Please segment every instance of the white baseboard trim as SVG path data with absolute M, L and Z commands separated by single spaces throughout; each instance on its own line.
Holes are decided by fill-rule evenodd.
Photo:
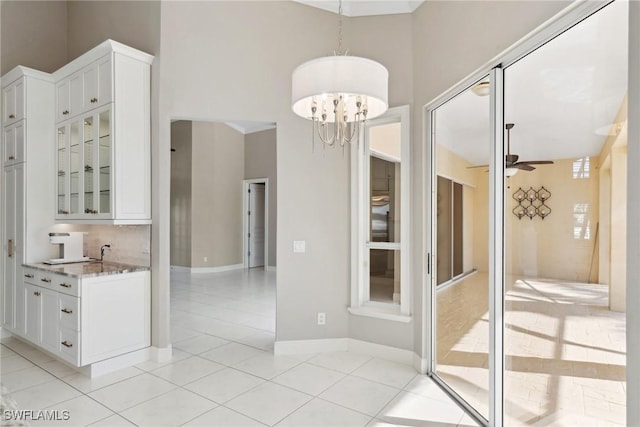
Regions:
M 170 345 L 167 347 L 161 347 L 163 348 L 153 346 L 149 347 L 150 351 L 150 356 L 149 360 L 156 361 L 154 362 L 162 363 L 170 361 L 172 357 L 172 346 Z
M 270 272 L 275 272 L 276 270 L 276 266 L 266 266 L 265 269 L 265 271 Z
M 287 355 L 317 353 L 321 353 L 339 351 L 348 351 L 369 356 L 391 361 L 402 364 L 415 367 L 417 371 L 421 372 L 422 367 L 420 364 L 416 367 L 416 359 L 421 360 L 419 356 L 412 351 L 374 343 L 348 338 L 335 338 L 331 339 L 302 340 L 282 341 L 276 341 L 274 347 L 274 355 Z
M 80 368 L 80 371 L 91 378 L 100 376 L 120 370 L 149 360 L 152 352 L 150 347 L 127 353 L 111 358 L 91 364 L 91 365 Z
M 413 353 L 414 358 L 413 361 L 413 365 L 417 372 L 423 375 L 427 374 L 428 363 L 427 359 L 422 357 L 416 353 Z
M 281 355 L 304 354 L 315 353 L 321 353 L 339 351 L 348 351 L 349 347 L 349 338 L 334 338 L 332 339 L 298 340 L 286 341 L 276 341 L 274 345 L 274 355 Z
M 237 264 L 233 265 L 229 265 L 214 267 L 192 267 L 174 266 L 170 266 L 171 270 L 178 272 L 183 272 L 192 274 L 207 273 L 212 273 L 229 271 L 236 270 L 245 268 L 243 264 Z
M 11 332 L 4 328 L 0 327 L 0 339 L 7 338 L 13 335 Z

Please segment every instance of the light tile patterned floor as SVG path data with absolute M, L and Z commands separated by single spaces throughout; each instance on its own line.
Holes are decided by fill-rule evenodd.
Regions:
M 256 426 L 272 425 L 291 426 L 436 426 L 477 425 L 429 379 L 416 374 L 413 368 L 359 354 L 343 352 L 289 356 L 273 356 L 275 324 L 275 273 L 254 270 L 192 275 L 172 273 L 171 295 L 173 359 L 166 363 L 148 362 L 104 376 L 92 379 L 80 375 L 68 367 L 14 338 L 4 339 L 0 348 L 0 371 L 2 381 L 22 409 L 48 409 L 69 410 L 72 419 L 58 423 L 65 426 L 78 425 L 113 426 L 121 425 Z
M 505 332 L 506 366 L 505 379 L 506 413 L 508 425 L 562 426 L 624 425 L 626 404 L 625 381 L 626 350 L 625 341 L 625 314 L 608 311 L 607 305 L 607 287 L 595 284 L 571 283 L 533 279 L 509 279 L 505 308 L 506 328 Z M 488 412 L 488 362 L 487 353 L 489 345 L 487 274 L 477 273 L 438 291 L 437 356 L 439 375 L 470 403 L 484 414 Z

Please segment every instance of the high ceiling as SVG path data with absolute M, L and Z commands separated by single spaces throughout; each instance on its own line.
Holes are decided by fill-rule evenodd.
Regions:
M 520 160 L 563 159 L 598 155 L 610 130 L 627 90 L 628 2 L 615 2 L 512 65 L 505 69 L 505 122 L 515 124 L 511 134 L 511 152 L 520 155 Z M 489 157 L 489 96 L 478 96 L 468 90 L 439 108 L 436 113 L 436 141 L 474 164 L 487 164 Z
M 343 15 L 351 17 L 381 15 L 411 13 L 421 5 L 424 0 L 413 1 L 393 0 L 362 1 L 354 0 L 346 0 L 342 2 L 343 4 Z M 296 2 L 336 13 L 338 12 L 338 0 L 294 0 Z

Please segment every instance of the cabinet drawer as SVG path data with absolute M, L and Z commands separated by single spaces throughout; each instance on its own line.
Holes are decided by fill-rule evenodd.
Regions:
M 54 275 L 54 289 L 62 293 L 76 297 L 80 296 L 80 291 L 79 286 L 78 279 L 74 277 L 61 275 Z
M 80 340 L 80 336 L 79 332 L 70 330 L 69 329 L 61 328 L 59 333 L 60 339 L 60 353 L 63 358 L 77 366 L 79 365 L 79 356 Z
M 36 285 L 38 280 L 38 273 L 36 270 L 28 268 L 23 268 L 23 282 L 31 284 Z
M 60 328 L 76 331 L 80 331 L 80 323 L 79 308 L 80 310 L 79 298 L 72 296 L 58 293 L 59 303 L 59 310 Z
M 54 278 L 55 274 L 41 271 L 38 271 L 36 275 L 36 280 L 34 284 L 48 289 L 55 289 L 54 286 Z

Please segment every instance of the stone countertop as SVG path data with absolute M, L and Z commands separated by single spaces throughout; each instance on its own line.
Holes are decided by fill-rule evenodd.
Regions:
M 33 268 L 42 271 L 82 278 L 119 274 L 143 271 L 149 271 L 151 267 L 110 262 L 90 261 L 83 262 L 51 265 L 42 263 L 23 264 L 23 267 Z

